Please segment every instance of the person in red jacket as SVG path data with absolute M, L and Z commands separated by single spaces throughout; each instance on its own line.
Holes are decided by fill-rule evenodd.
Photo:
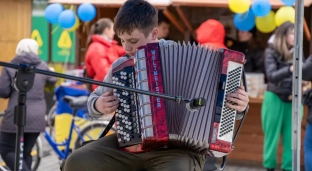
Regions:
M 196 31 L 197 37 L 197 41 L 202 45 L 219 48 L 226 48 L 225 44 L 224 46 L 225 33 L 225 29 L 223 25 L 219 21 L 212 19 L 208 19 L 208 20 L 204 22 L 200 25 Z
M 113 40 L 115 34 L 113 30 L 113 20 L 106 18 L 102 18 L 92 25 L 90 31 L 87 42 L 88 49 L 86 55 L 85 62 L 86 66 L 86 70 L 89 77 L 97 81 L 103 81 L 105 76 L 110 68 L 112 63 L 121 56 L 123 56 L 125 53 L 124 49 L 118 45 L 117 41 Z M 92 92 L 97 88 L 97 85 L 92 85 Z

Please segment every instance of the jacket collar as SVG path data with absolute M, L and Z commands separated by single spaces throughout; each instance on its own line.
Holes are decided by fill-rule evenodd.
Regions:
M 113 40 L 110 41 L 103 37 L 104 36 L 98 35 L 92 35 L 92 42 L 98 42 L 109 47 L 111 47 L 113 45 L 117 45 L 117 41 Z

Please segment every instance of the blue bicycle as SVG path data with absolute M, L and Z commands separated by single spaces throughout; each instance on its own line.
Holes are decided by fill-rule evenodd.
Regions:
M 88 96 L 82 96 L 78 97 L 70 96 L 64 96 L 63 100 L 68 103 L 73 110 L 73 115 L 66 115 L 60 116 L 59 120 L 65 120 L 70 121 L 70 128 L 68 133 L 68 137 L 64 141 L 60 143 L 51 137 L 51 135 L 46 129 L 45 134 L 45 138 L 50 145 L 57 154 L 60 160 L 61 161 L 67 158 L 71 151 L 81 146 L 84 141 L 93 140 L 98 138 L 107 125 L 108 125 L 109 121 L 103 120 L 95 120 L 91 118 L 86 114 L 84 118 L 76 117 L 78 110 L 86 106 Z M 54 129 L 56 129 L 58 120 L 57 115 L 54 115 Z M 112 129 L 107 135 L 114 133 L 116 129 Z M 72 138 L 74 133 L 77 137 Z M 61 130 L 64 130 L 62 126 Z

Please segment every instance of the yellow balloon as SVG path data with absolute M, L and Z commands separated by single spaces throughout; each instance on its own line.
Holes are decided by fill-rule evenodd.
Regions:
M 293 7 L 289 6 L 284 6 L 277 10 L 277 11 L 275 15 L 275 22 L 277 26 L 278 26 L 282 25 L 285 22 L 289 21 L 293 23 L 295 22 L 295 9 Z
M 251 0 L 229 0 L 228 4 L 231 11 L 235 13 L 244 13 L 248 11 L 250 7 L 251 4 Z
M 261 32 L 265 33 L 269 33 L 275 30 L 276 26 L 275 21 L 275 13 L 272 11 L 270 11 L 270 13 L 264 17 L 256 17 L 256 21 L 255 22 L 256 24 L 256 28 Z
M 68 29 L 65 29 L 69 32 L 71 32 L 76 31 L 76 30 L 80 25 L 80 21 L 77 15 L 76 17 L 76 21 L 74 26 Z

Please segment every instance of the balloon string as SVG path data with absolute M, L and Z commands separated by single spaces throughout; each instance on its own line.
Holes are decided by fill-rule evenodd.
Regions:
M 244 20 L 247 19 L 248 15 L 249 15 L 250 9 L 248 11 L 242 14 L 240 18 L 242 19 L 240 20 Z
M 53 34 L 58 30 L 59 26 L 58 24 L 52 31 L 51 34 Z
M 70 10 L 74 10 L 74 5 L 71 5 L 70 8 Z
M 86 23 L 88 22 L 84 23 L 83 29 L 83 33 L 86 33 L 86 31 L 88 35 L 89 32 L 88 23 Z

